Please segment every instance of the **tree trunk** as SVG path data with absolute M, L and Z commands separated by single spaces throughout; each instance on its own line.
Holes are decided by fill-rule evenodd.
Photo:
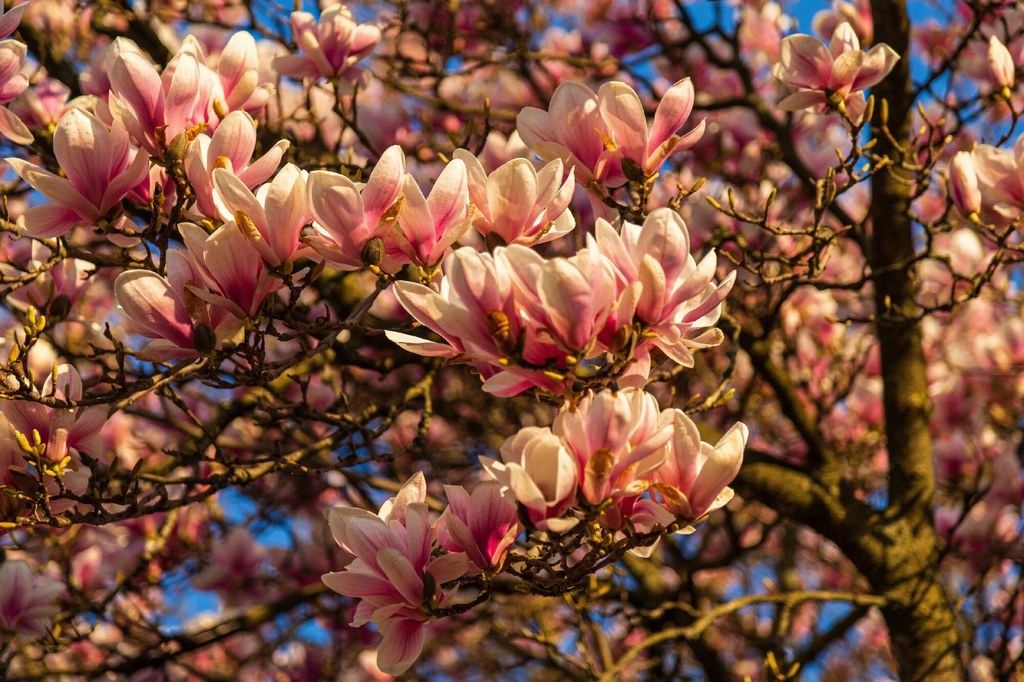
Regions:
M 964 672 L 958 653 L 959 642 L 954 613 L 937 578 L 937 550 L 933 519 L 934 474 L 925 360 L 915 298 L 912 260 L 915 252 L 910 206 L 913 176 L 899 167 L 902 156 L 909 147 L 911 96 L 908 17 L 904 0 L 871 0 L 876 43 L 886 43 L 903 57 L 888 77 L 874 89 L 876 104 L 872 128 L 877 154 L 894 162 L 872 178 L 870 249 L 869 259 L 874 273 L 876 329 L 881 355 L 886 439 L 889 457 L 889 507 L 880 526 L 881 556 L 859 566 L 874 588 L 892 601 L 883 610 L 890 635 L 901 680 L 946 680 L 963 678 Z M 882 121 L 884 99 L 888 109 L 888 121 Z M 882 132 L 882 124 L 887 126 L 892 138 Z

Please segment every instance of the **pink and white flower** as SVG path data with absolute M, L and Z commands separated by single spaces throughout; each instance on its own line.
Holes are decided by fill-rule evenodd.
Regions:
M 26 60 L 27 50 L 26 45 L 14 40 L 2 40 L 0 44 L 0 134 L 17 144 L 31 144 L 35 138 L 22 120 L 5 106 L 21 94 L 29 85 L 28 78 L 21 72 Z M 13 10 L 2 17 L 12 16 Z
M 672 436 L 667 457 L 653 475 L 652 492 L 665 508 L 679 518 L 694 521 L 725 505 L 735 494 L 728 486 L 739 472 L 748 435 L 748 427 L 738 422 L 725 433 L 714 446 L 701 441 L 696 425 L 682 410 L 665 410 L 660 421 L 672 424 Z
M 485 457 L 479 458 L 484 470 L 507 489 L 524 508 L 531 522 L 540 530 L 566 531 L 578 522 L 575 518 L 565 519 L 561 518 L 565 512 L 575 501 L 578 478 L 576 461 L 561 439 L 548 428 L 526 427 L 503 443 L 500 450 L 501 461 Z
M 303 54 L 277 56 L 272 66 L 282 75 L 297 79 L 310 78 L 327 78 L 350 86 L 357 84 L 364 89 L 369 83 L 371 76 L 369 71 L 355 65 L 369 55 L 381 40 L 381 29 L 369 24 L 357 24 L 350 10 L 344 5 L 336 4 L 324 9 L 318 21 L 308 12 L 292 12 L 291 23 L 293 40 Z
M 260 186 L 254 196 L 243 181 L 226 168 L 218 168 L 213 171 L 213 180 L 215 189 L 214 200 L 224 221 L 234 220 L 265 261 L 272 267 L 278 267 L 295 259 L 301 246 L 299 238 L 302 229 L 313 218 L 306 204 L 306 184 L 309 173 L 290 163 L 284 166 L 271 181 Z
M 875 45 L 867 52 L 860 50 L 860 41 L 849 23 L 844 22 L 837 27 L 827 47 L 816 38 L 801 33 L 783 39 L 780 60 L 773 68 L 773 75 L 784 84 L 797 90 L 782 99 L 778 106 L 784 111 L 795 111 L 813 107 L 820 110 L 828 108 L 844 111 L 852 121 L 859 123 L 867 104 L 862 91 L 879 83 L 892 69 L 900 56 L 886 44 Z
M 446 251 L 465 231 L 470 225 L 468 182 L 465 164 L 461 160 L 455 159 L 446 165 L 434 184 L 427 199 L 412 175 L 406 175 L 402 187 L 403 207 L 399 215 L 396 227 L 390 233 L 398 249 L 414 264 L 427 268 L 435 266 L 441 261 Z
M 519 158 L 510 160 L 488 175 L 480 161 L 466 150 L 459 149 L 454 152 L 454 157 L 465 162 L 468 173 L 470 198 L 475 209 L 472 225 L 483 237 L 494 233 L 505 245 L 514 243 L 533 245 L 554 240 L 570 232 L 575 226 L 575 220 L 568 209 L 575 187 L 572 169 L 565 175 L 562 161 L 558 158 L 543 166 L 539 172 L 529 160 Z
M 564 407 L 555 418 L 552 431 L 561 438 L 577 460 L 581 494 L 590 504 L 597 505 L 608 499 L 620 500 L 638 497 L 647 490 L 649 476 L 665 460 L 667 444 L 672 436 L 672 426 L 659 423 L 660 409 L 654 396 L 639 389 L 628 388 L 620 391 L 605 390 L 586 394 L 577 405 Z
M 445 491 L 449 504 L 435 525 L 439 543 L 450 552 L 465 552 L 475 572 L 499 571 L 503 564 L 507 550 L 515 540 L 521 530 L 514 504 L 502 492 L 502 485 L 495 481 L 486 481 L 477 485 L 470 495 L 463 487 L 446 485 Z
M 41 239 L 62 236 L 76 226 L 95 226 L 101 219 L 111 214 L 120 201 L 149 173 L 149 160 L 146 154 L 139 153 L 131 147 L 127 132 L 118 126 L 109 129 L 99 119 L 79 109 L 71 109 L 61 118 L 54 133 L 54 155 L 65 177 L 60 177 L 22 159 L 8 157 L 7 162 L 28 184 L 53 203 L 28 208 L 18 221 L 25 235 Z
M 316 232 L 305 240 L 331 263 L 348 270 L 363 268 L 362 250 L 373 237 L 384 237 L 395 218 L 391 210 L 399 199 L 405 175 L 405 157 L 400 147 L 394 144 L 386 150 L 376 164 L 365 184 L 361 186 L 343 175 L 326 171 L 312 171 L 306 185 L 306 200 L 315 222 L 313 226 Z M 391 269 L 394 264 L 387 264 L 387 269 Z
M 205 286 L 201 277 L 194 269 L 187 256 L 180 251 L 170 251 L 167 257 L 167 277 L 145 270 L 130 270 L 119 275 L 114 284 L 115 297 L 125 321 L 125 331 L 150 339 L 137 353 L 140 358 L 155 361 L 194 358 L 217 347 L 235 336 L 241 325 L 241 319 L 222 306 L 211 306 L 195 292 Z
M 419 655 L 425 641 L 425 625 L 432 609 L 450 604 L 456 595 L 455 591 L 444 592 L 441 586 L 465 575 L 469 567 L 467 555 L 461 552 L 431 558 L 434 542 L 425 497 L 426 482 L 421 472 L 409 479 L 397 496 L 381 507 L 379 514 L 356 508 L 336 507 L 329 512 L 329 524 L 335 540 L 342 548 L 356 557 L 344 570 L 325 574 L 322 579 L 329 588 L 343 595 L 359 600 L 352 625 L 356 627 L 373 621 L 383 636 L 377 655 L 377 663 L 383 671 L 397 675 L 408 669 Z
M 273 174 L 290 144 L 286 139 L 279 141 L 259 159 L 250 163 L 256 144 L 256 132 L 254 120 L 246 113 L 241 111 L 232 111 L 221 122 L 212 136 L 200 135 L 190 144 L 183 160 L 184 169 L 195 194 L 195 208 L 201 215 L 211 218 L 218 217 L 218 210 L 215 204 L 213 174 L 216 169 L 224 169 L 249 189 L 263 182 Z
M 26 561 L 10 559 L 0 565 L 0 631 L 19 636 L 35 638 L 44 635 L 47 631 L 53 618 L 60 610 L 57 600 L 64 590 L 62 583 L 44 578 L 33 580 L 31 569 Z

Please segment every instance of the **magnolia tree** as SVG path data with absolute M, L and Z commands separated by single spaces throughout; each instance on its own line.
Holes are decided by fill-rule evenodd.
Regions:
M 729 3 L 469 1 L 285 7 L 261 0 L 102 2 L 31 0 L 0 14 L 0 298 L 0 670 L 7 679 L 595 679 L 1000 679 L 1024 672 L 1024 550 L 1020 542 L 1024 344 L 1022 246 L 1024 9 L 1000 0 L 922 4 L 875 0 L 807 8 L 754 0 Z

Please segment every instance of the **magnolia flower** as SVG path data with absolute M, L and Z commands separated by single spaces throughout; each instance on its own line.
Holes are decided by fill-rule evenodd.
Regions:
M 102 405 L 80 408 L 68 408 L 50 407 L 30 401 L 2 401 L 3 411 L 12 430 L 22 434 L 31 442 L 36 431 L 39 435 L 41 442 L 46 444 L 44 457 L 51 462 L 59 463 L 73 451 L 97 452 L 100 445 L 99 432 L 106 420 L 106 411 Z M 48 376 L 42 388 L 41 395 L 50 396 L 61 401 L 77 401 L 83 398 L 83 384 L 77 368 L 67 363 L 56 366 L 54 373 Z
M 703 135 L 704 121 L 681 137 L 675 134 L 690 115 L 695 94 L 690 79 L 685 78 L 672 85 L 663 97 L 656 111 L 653 126 L 648 130 L 644 108 L 637 93 L 629 86 L 620 82 L 606 83 L 595 93 L 585 85 L 573 82 L 562 83 L 554 92 L 547 112 L 533 107 L 525 107 L 517 117 L 517 129 L 526 145 L 544 160 L 561 159 L 567 168 L 575 168 L 576 180 L 588 188 L 593 181 L 617 186 L 625 181 L 623 162 L 625 158 L 646 177 L 655 173 L 671 153 L 689 148 Z
M 229 221 L 210 234 L 197 225 L 190 223 L 184 223 L 178 226 L 195 270 L 205 288 L 196 287 L 189 289 L 193 294 L 206 302 L 223 308 L 238 318 L 254 317 L 268 296 L 283 285 L 282 281 L 269 273 L 260 254 L 252 245 L 235 222 Z
M 146 177 L 149 170 L 149 160 L 146 154 L 138 153 L 131 148 L 127 132 L 117 126 L 110 129 L 95 117 L 79 109 L 71 109 L 61 118 L 54 133 L 54 155 L 65 177 L 60 177 L 22 159 L 8 157 L 7 162 L 29 184 L 53 203 L 28 208 L 19 219 L 19 225 L 24 227 L 24 234 L 41 240 L 64 235 L 77 225 L 94 226 L 114 209 L 129 191 Z
M 605 500 L 635 497 L 647 491 L 649 475 L 666 459 L 665 446 L 672 436 L 672 427 L 659 423 L 660 409 L 654 396 L 637 388 L 628 388 L 621 391 L 604 390 L 596 394 L 588 392 L 577 405 L 564 407 L 556 417 L 551 430 L 563 440 L 576 459 L 579 469 L 580 491 L 589 503 L 597 505 Z
M 60 610 L 57 601 L 64 589 L 61 583 L 44 578 L 34 582 L 28 562 L 10 559 L 0 565 L 0 631 L 32 638 L 39 637 L 46 633 L 52 619 Z
M 183 160 L 183 167 L 195 194 L 195 208 L 201 215 L 212 218 L 218 217 L 218 210 L 215 204 L 213 174 L 216 169 L 224 169 L 246 188 L 251 188 L 263 182 L 274 173 L 284 153 L 288 150 L 290 143 L 285 140 L 279 141 L 259 159 L 250 164 L 256 143 L 256 132 L 254 120 L 246 112 L 234 111 L 226 116 L 211 136 L 200 135 L 190 144 Z
M 484 470 L 507 489 L 524 508 L 531 522 L 540 530 L 566 531 L 577 523 L 576 519 L 562 519 L 563 512 L 574 502 L 578 479 L 576 461 L 561 439 L 548 428 L 526 427 L 513 436 L 505 440 L 500 449 L 501 461 L 485 457 L 479 458 Z
M 342 83 L 367 87 L 371 77 L 370 71 L 356 66 L 357 62 L 369 55 L 381 40 L 381 32 L 376 26 L 356 23 L 350 10 L 345 5 L 333 5 L 323 10 L 318 21 L 308 12 L 293 12 L 291 16 L 292 36 L 296 45 L 305 54 L 299 55 L 284 55 L 274 59 L 273 68 L 283 75 L 297 79 L 316 78 L 336 79 Z
M 597 95 L 585 84 L 568 81 L 559 85 L 552 95 L 548 111 L 526 106 L 517 116 L 517 130 L 524 143 L 543 160 L 561 159 L 565 167 L 574 169 L 577 182 L 588 187 L 593 181 L 619 184 L 622 180 L 619 152 L 604 143 L 610 139 L 610 131 L 602 119 Z
M 601 118 L 609 130 L 611 139 L 606 144 L 618 148 L 623 158 L 630 161 L 643 172 L 644 177 L 649 177 L 656 173 L 668 157 L 672 154 L 692 147 L 703 135 L 705 128 L 704 120 L 682 136 L 675 134 L 688 118 L 692 110 L 695 95 L 693 86 L 689 78 L 684 78 L 672 85 L 661 98 L 656 110 L 652 126 L 648 129 L 645 111 L 638 95 L 630 86 L 618 81 L 607 83 L 598 90 L 598 106 Z M 623 167 L 624 174 L 628 168 Z
M 787 96 L 779 102 L 779 107 L 789 112 L 812 107 L 822 108 L 829 107 L 845 112 L 853 122 L 859 122 L 865 110 L 866 102 L 862 91 L 877 84 L 891 71 L 900 55 L 885 44 L 876 45 L 866 52 L 861 50 L 859 39 L 849 23 L 845 22 L 837 27 L 827 48 L 816 38 L 801 33 L 783 39 L 780 60 L 773 68 L 773 75 L 783 83 L 796 89 L 794 93 Z
M 582 249 L 570 258 L 557 258 L 546 260 L 533 250 L 520 245 L 512 245 L 496 256 L 504 259 L 524 315 L 540 335 L 554 343 L 566 353 L 571 353 L 584 358 L 589 357 L 613 310 L 617 289 L 611 265 L 596 249 Z
M 402 187 L 403 207 L 398 217 L 397 226 L 391 233 L 399 250 L 413 263 L 425 267 L 433 267 L 441 260 L 445 252 L 462 234 L 469 227 L 467 174 L 465 165 L 461 160 L 455 159 L 448 163 L 432 187 L 429 198 L 425 198 L 419 186 L 411 175 L 406 175 Z
M 58 80 L 47 78 L 33 87 L 24 91 L 10 106 L 10 110 L 16 114 L 30 129 L 46 129 L 56 124 L 67 110 L 70 89 Z
M 306 184 L 308 173 L 289 163 L 278 172 L 271 182 L 262 185 L 254 195 L 242 180 L 226 169 L 218 168 L 213 171 L 215 192 L 214 199 L 224 221 L 234 220 L 265 261 L 272 267 L 279 267 L 285 263 L 295 259 L 300 246 L 299 236 L 302 229 L 312 218 L 306 204 Z
M 217 347 L 240 331 L 241 319 L 220 306 L 210 306 L 196 294 L 197 285 L 202 286 L 202 279 L 182 252 L 174 250 L 167 254 L 167 278 L 146 270 L 130 270 L 120 274 L 114 282 L 114 292 L 127 332 L 151 339 L 136 353 L 140 358 L 155 361 L 194 358 Z
M 698 264 L 690 254 L 690 241 L 685 223 L 678 213 L 667 208 L 659 208 L 651 212 L 642 226 L 624 222 L 620 235 L 606 220 L 598 219 L 596 227 L 596 243 L 601 252 L 614 266 L 625 282 L 641 284 L 635 305 L 635 317 L 646 325 L 654 337 L 649 341 L 680 365 L 693 366 L 691 349 L 717 346 L 724 338 L 721 331 L 712 327 L 720 316 L 723 302 L 735 280 L 735 272 L 730 273 L 719 285 L 713 284 L 717 261 L 714 251 L 709 252 Z
M 357 627 L 372 621 L 383 635 L 376 662 L 384 672 L 397 675 L 408 669 L 419 655 L 423 647 L 429 608 L 448 606 L 456 596 L 456 591 L 443 592 L 440 586 L 464 576 L 469 567 L 467 555 L 461 552 L 431 558 L 433 543 L 425 496 L 426 482 L 421 472 L 408 480 L 397 496 L 383 505 L 378 515 L 362 509 L 339 507 L 331 509 L 328 516 L 331 531 L 338 545 L 356 557 L 344 570 L 323 575 L 323 582 L 335 592 L 360 600 L 351 624 Z
M 519 158 L 510 160 L 488 175 L 479 159 L 464 149 L 456 149 L 454 157 L 465 162 L 468 173 L 470 198 L 476 210 L 472 225 L 483 237 L 495 233 L 504 244 L 517 243 L 531 245 L 551 241 L 565 235 L 575 227 L 575 220 L 568 208 L 575 188 L 572 169 L 565 177 L 563 162 L 558 158 L 547 164 L 538 172 L 530 161 Z
M 393 331 L 386 332 L 389 339 L 411 352 L 427 356 L 467 359 L 485 377 L 484 390 L 500 396 L 513 395 L 534 386 L 561 393 L 561 385 L 538 370 L 525 370 L 510 365 L 506 359 L 521 347 L 522 356 L 541 366 L 550 346 L 539 342 L 531 332 L 530 338 L 524 338 L 525 330 L 513 292 L 510 267 L 501 246 L 492 254 L 465 247 L 452 252 L 442 264 L 443 276 L 436 291 L 416 282 L 397 282 L 394 287 L 395 298 L 416 321 L 440 335 L 446 343 L 440 343 Z
M 326 171 L 312 171 L 306 185 L 306 200 L 315 222 L 313 235 L 306 238 L 307 242 L 331 263 L 348 270 L 363 268 L 363 250 L 367 243 L 375 237 L 384 235 L 386 229 L 394 219 L 393 208 L 398 200 L 405 175 L 405 157 L 401 148 L 394 144 L 384 152 L 364 185 L 359 185 L 343 175 Z
M 435 525 L 439 543 L 450 552 L 465 552 L 476 573 L 498 569 L 502 566 L 506 552 L 521 530 L 517 517 L 515 505 L 502 494 L 502 486 L 498 482 L 488 481 L 477 485 L 470 495 L 463 487 L 446 485 L 445 491 L 449 504 Z
M 949 173 L 950 185 L 949 183 L 950 194 L 958 210 L 966 217 L 981 211 L 982 203 L 982 198 L 974 166 L 972 153 L 961 151 L 956 154 L 950 164 Z
M 989 145 L 978 145 L 972 152 L 960 152 L 955 155 L 950 167 L 950 192 L 957 207 L 965 216 L 977 212 L 984 221 L 1004 225 L 1009 224 L 1018 219 L 1024 207 L 1024 134 L 1017 141 L 1013 150 L 1005 150 Z
M 108 102 L 112 119 L 125 128 L 148 152 L 162 158 L 176 139 L 197 124 L 215 124 L 218 118 L 214 108 L 214 100 L 225 101 L 220 79 L 205 63 L 205 56 L 202 49 L 193 37 L 188 36 L 178 52 L 160 74 L 143 54 L 124 49 L 116 55 L 110 73 L 111 90 Z
M 26 59 L 27 49 L 25 45 L 13 40 L 0 41 L 0 134 L 18 144 L 31 144 L 34 139 L 31 132 L 21 119 L 5 106 L 23 92 L 29 85 L 28 79 L 21 71 Z M 12 14 L 13 10 L 0 18 L 0 22 L 6 23 L 5 19 Z
M 266 86 L 261 87 L 259 69 L 260 61 L 255 38 L 245 30 L 234 33 L 221 53 L 217 63 L 217 73 L 225 99 L 224 103 L 228 111 L 244 110 L 250 112 L 258 111 L 267 103 L 270 93 Z
M 679 518 L 694 521 L 708 513 L 723 506 L 733 497 L 734 493 L 728 486 L 739 471 L 748 436 L 748 429 L 743 423 L 737 423 L 724 434 L 714 446 L 702 441 L 696 426 L 682 410 L 665 410 L 660 422 L 672 424 L 672 437 L 667 457 L 654 474 L 653 491 L 667 509 Z
M 993 80 L 998 88 L 1004 89 L 1009 94 L 1015 83 L 1015 66 L 1014 61 L 1007 47 L 1001 42 L 997 36 L 991 35 L 987 52 L 989 66 Z

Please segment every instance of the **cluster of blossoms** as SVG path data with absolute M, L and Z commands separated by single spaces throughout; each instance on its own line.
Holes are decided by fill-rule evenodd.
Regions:
M 257 124 L 270 100 L 253 37 L 239 32 L 212 59 L 196 39 L 187 38 L 161 71 L 128 39 L 113 40 L 94 63 L 87 84 L 94 96 L 64 105 L 52 122 L 53 153 L 62 175 L 22 158 L 8 158 L 9 166 L 47 202 L 27 207 L 16 219 L 21 234 L 50 250 L 98 234 L 132 255 L 138 265 L 113 279 L 118 339 L 138 359 L 161 363 L 227 358 L 260 323 L 275 296 L 293 298 L 327 266 L 341 271 L 370 270 L 419 324 L 441 336 L 440 342 L 389 329 L 387 336 L 411 352 L 469 363 L 484 377 L 483 389 L 503 398 L 532 390 L 562 404 L 551 428 L 527 428 L 505 441 L 499 460 L 483 458 L 488 480 L 471 492 L 447 485 L 448 508 L 434 524 L 428 516 L 425 478 L 418 474 L 377 515 L 346 506 L 330 511 L 330 526 L 339 545 L 355 558 L 343 570 L 323 577 L 328 587 L 359 601 L 353 624 L 375 623 L 383 635 L 379 667 L 396 674 L 412 664 L 422 647 L 426 621 L 470 607 L 457 585 L 476 585 L 485 599 L 489 583 L 512 563 L 510 549 L 524 534 L 518 508 L 535 534 L 604 528 L 581 539 L 647 555 L 662 532 L 694 530 L 690 525 L 728 501 L 748 432 L 738 424 L 715 446 L 701 442 L 694 423 L 679 409 L 661 411 L 655 397 L 643 390 L 657 358 L 691 368 L 694 350 L 720 344 L 724 336 L 715 327 L 735 275 L 716 282 L 717 256 L 694 259 L 685 222 L 674 209 L 655 209 L 638 225 L 606 212 L 572 256 L 544 257 L 535 247 L 563 238 L 577 227 L 570 208 L 577 182 L 599 198 L 630 182 L 646 185 L 672 154 L 691 147 L 705 131 L 703 122 L 683 136 L 675 134 L 692 112 L 695 90 L 686 78 L 666 90 L 649 128 L 640 96 L 625 83 L 605 83 L 596 93 L 583 84 L 566 82 L 555 91 L 550 111 L 528 108 L 519 115 L 518 131 L 529 150 L 507 145 L 505 156 L 457 150 L 425 192 L 398 144 L 385 150 L 365 177 L 280 163 L 292 146 L 279 140 L 257 157 Z M 6 409 L 5 435 L 20 448 L 7 469 L 8 488 L 37 474 L 54 480 L 52 495 L 83 492 L 89 478 L 80 453 L 95 452 L 106 409 L 13 402 Z M 303 11 L 292 15 L 293 37 L 303 54 L 278 57 L 273 64 L 281 76 L 330 80 L 340 93 L 368 86 L 369 72 L 356 65 L 381 39 L 379 28 L 357 25 L 345 7 L 334 6 L 317 21 Z M 74 405 L 83 398 L 83 383 L 74 367 L 63 364 L 36 394 L 57 404 Z M 217 552 L 213 563 L 255 568 L 262 560 L 247 534 L 234 534 Z M 174 234 L 155 257 L 146 246 L 160 237 L 131 218 L 131 207 L 144 207 L 157 219 L 173 220 Z M 75 270 L 63 274 L 62 293 L 73 307 L 88 288 Z M 196 584 L 233 595 L 230 576 L 211 567 Z M 4 15 L 3 29 L 11 33 L 21 10 Z M 27 134 L 4 128 L 15 143 L 33 139 Z
M 637 556 L 649 556 L 662 532 L 693 533 L 692 523 L 728 502 L 734 493 L 727 485 L 739 471 L 748 431 L 738 423 L 713 446 L 701 440 L 696 426 L 681 409 L 659 411 L 657 399 L 637 388 L 585 394 L 577 404 L 562 407 L 550 428 L 528 427 L 506 440 L 501 449 L 501 461 L 482 457 L 483 468 L 494 480 L 479 483 L 470 495 L 462 486 L 444 486 L 449 505 L 432 525 L 426 503 L 426 478 L 415 474 L 396 496 L 383 505 L 377 515 L 359 508 L 335 507 L 328 518 L 335 540 L 356 559 L 341 571 L 324 575 L 324 582 L 335 591 L 360 600 L 352 625 L 374 622 L 384 637 L 376 659 L 381 669 L 394 675 L 403 672 L 416 660 L 424 643 L 424 627 L 429 618 L 455 614 L 481 600 L 458 589 L 470 584 L 482 591 L 507 567 L 516 570 L 527 556 L 510 550 L 525 529 L 515 506 L 521 505 L 531 532 L 567 534 L 596 512 L 608 546 L 616 542 Z
M 651 119 L 640 95 L 627 83 L 560 82 L 547 109 L 522 107 L 510 136 L 494 133 L 479 150 L 457 149 L 443 163 L 387 135 L 363 168 L 354 153 L 306 165 L 297 124 L 274 128 L 272 75 L 329 87 L 338 107 L 374 86 L 370 69 L 360 65 L 384 38 L 381 27 L 359 23 L 344 6 L 291 14 L 293 53 L 262 56 L 251 33 L 239 31 L 217 51 L 189 36 L 160 68 L 132 41 L 118 37 L 97 52 L 76 100 L 50 80 L 27 101 L 26 47 L 11 37 L 26 10 L 24 3 L 0 15 L 0 136 L 35 153 L 52 140 L 52 153 L 5 161 L 36 198 L 13 211 L 19 238 L 11 248 L 39 276 L 18 284 L 8 300 L 27 320 L 34 344 L 48 328 L 37 312 L 65 320 L 107 279 L 112 296 L 88 310 L 111 325 L 84 324 L 92 372 L 60 361 L 61 337 L 40 372 L 5 372 L 0 420 L 0 517 L 27 519 L 34 499 L 53 500 L 46 513 L 84 509 L 86 496 L 104 484 L 94 457 L 136 422 L 119 409 L 158 387 L 196 426 L 193 440 L 207 446 L 204 401 L 165 390 L 177 371 L 197 371 L 215 390 L 245 388 L 290 362 L 350 342 L 338 330 L 368 332 L 415 355 L 471 366 L 494 398 L 534 397 L 554 408 L 484 456 L 476 487 L 444 486 L 448 507 L 433 515 L 427 477 L 416 473 L 376 514 L 354 506 L 331 506 L 327 523 L 348 564 L 324 551 L 307 561 L 326 586 L 353 603 L 352 626 L 374 625 L 382 637 L 377 663 L 384 672 L 401 675 L 421 655 L 430 621 L 460 614 L 488 600 L 495 583 L 537 576 L 537 547 L 571 549 L 544 567 L 552 584 L 564 573 L 587 573 L 627 554 L 649 556 L 662 536 L 687 533 L 731 499 L 749 433 L 737 422 L 708 444 L 686 411 L 662 406 L 648 384 L 696 364 L 694 353 L 725 341 L 718 324 L 738 275 L 724 272 L 705 235 L 738 212 L 708 218 L 707 207 L 680 206 L 699 172 L 680 171 L 671 209 L 656 182 L 674 155 L 707 142 L 706 131 L 745 151 L 720 163 L 741 176 L 770 145 L 741 123 L 711 119 L 687 126 L 697 98 L 691 78 L 666 78 Z M 778 5 L 741 10 L 770 30 L 767 38 L 747 26 L 738 39 L 753 42 L 774 66 L 762 69 L 766 89 L 782 110 L 837 114 L 852 128 L 864 123 L 867 91 L 888 75 L 900 57 L 886 45 L 871 46 L 871 13 L 859 2 L 815 18 L 816 36 L 783 36 Z M 858 416 L 862 439 L 881 429 L 879 380 L 830 391 L 828 369 L 852 344 L 836 294 L 804 285 L 789 291 L 764 339 L 792 338 L 791 374 L 811 376 L 797 402 L 843 393 L 831 407 Z M 1024 202 L 1024 143 L 1011 152 L 983 144 L 955 155 L 949 165 L 949 196 L 961 214 L 973 223 L 1016 227 Z M 18 558 L 0 564 L 0 632 L 28 637 L 45 634 L 61 591 Z M 231 604 L 242 595 L 273 595 L 257 578 L 269 559 L 251 533 L 235 528 L 192 583 Z M 72 561 L 75 588 L 89 595 L 118 580 L 123 564 L 108 561 L 127 545 L 136 557 L 158 529 L 140 524 L 126 541 L 92 542 L 101 532 L 82 533 L 83 552 Z M 1022 47 L 994 36 L 986 43 L 991 95 L 1010 102 Z M 334 319 L 317 297 L 337 282 L 375 281 L 378 289 L 347 319 Z M 309 412 L 332 413 L 341 392 L 320 377 L 282 376 L 299 386 L 267 389 L 268 395 L 294 390 Z M 761 228 L 806 205 L 775 196 L 790 178 L 770 177 L 750 193 L 766 208 Z M 792 136 L 798 145 L 830 147 L 809 164 L 816 175 L 834 171 L 831 145 L 812 144 L 828 116 L 806 115 Z M 211 456 L 198 456 L 186 480 L 220 477 L 235 448 L 210 439 Z M 152 375 L 116 394 L 117 410 L 90 403 L 88 394 L 124 380 L 126 372 Z M 855 281 L 864 264 L 844 252 L 829 263 L 828 281 Z M 951 436 L 938 455 L 947 469 L 962 467 L 962 444 Z M 948 386 L 942 392 L 943 428 L 957 421 Z M 133 453 L 118 465 L 179 457 L 172 445 L 147 461 Z M 996 502 L 1017 500 L 1017 488 L 997 486 Z M 240 443 L 261 437 L 254 427 L 226 440 Z M 2 263 L 0 273 L 16 282 L 25 270 Z M 163 460 L 147 480 L 172 480 Z M 974 233 L 963 229 L 951 243 L 971 246 Z M 375 372 L 379 345 L 360 357 Z M 345 496 L 313 500 L 316 514 Z M 949 535 L 970 535 L 957 522 L 948 522 Z M 159 414 L 155 397 L 138 412 Z M 127 505 L 94 505 L 114 515 Z M 986 358 L 1001 372 L 1017 366 Z M 1003 345 L 1021 345 L 1012 328 Z M 160 484 L 165 499 L 181 486 Z M 94 261 L 61 257 L 69 249 Z

